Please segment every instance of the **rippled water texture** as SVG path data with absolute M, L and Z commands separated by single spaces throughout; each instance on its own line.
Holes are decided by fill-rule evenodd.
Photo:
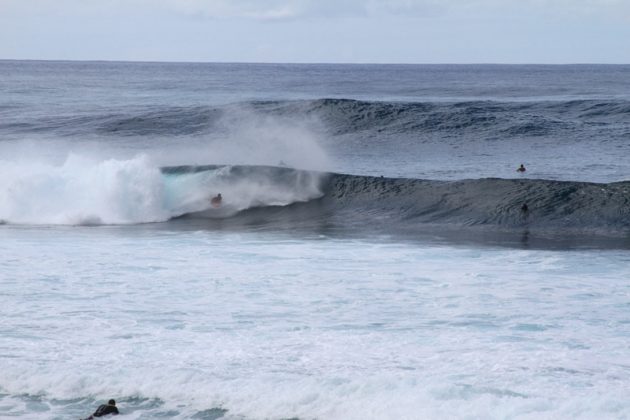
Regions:
M 33 418 L 65 418 L 88 413 L 97 398 L 117 397 L 120 407 L 132 418 L 205 416 L 204 410 L 228 410 L 224 415 L 252 418 L 421 418 L 621 418 L 630 414 L 626 390 L 630 372 L 627 344 L 630 337 L 628 259 L 626 252 L 531 251 L 358 240 L 300 239 L 286 235 L 161 231 L 121 228 L 68 228 L 62 231 L 21 228 L 2 229 L 2 342 L 0 350 L 3 373 L 0 409 L 6 415 Z

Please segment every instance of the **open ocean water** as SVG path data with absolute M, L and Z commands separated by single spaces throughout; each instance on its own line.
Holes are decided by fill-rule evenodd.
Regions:
M 76 419 L 90 415 L 98 405 L 115 397 L 123 419 L 630 419 L 630 66 L 192 64 L 0 61 L 0 418 Z M 209 199 L 221 192 L 223 204 L 215 209 Z M 522 162 L 528 171 L 515 172 Z

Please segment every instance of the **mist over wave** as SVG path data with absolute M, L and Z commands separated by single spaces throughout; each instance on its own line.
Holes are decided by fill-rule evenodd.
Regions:
M 280 180 L 259 170 L 256 177 L 234 177 L 229 166 L 176 176 L 163 172 L 147 158 L 142 156 L 127 160 L 110 159 L 98 161 L 72 154 L 62 165 L 40 163 L 22 164 L 7 162 L 0 163 L 0 220 L 6 223 L 23 224 L 53 224 L 76 225 L 127 224 L 162 222 L 186 213 L 200 212 L 211 208 L 210 198 L 220 192 L 226 198 L 220 209 L 214 209 L 208 217 L 226 217 L 245 209 L 257 206 L 282 206 L 298 201 L 304 201 L 320 196 L 318 174 L 306 172 L 294 172 L 294 177 L 284 177 Z
M 138 155 L 144 155 L 160 166 L 196 164 L 211 162 L 247 165 L 285 165 L 298 168 L 324 171 L 330 170 L 332 160 L 322 144 L 321 131 L 315 119 L 307 120 L 284 115 L 272 115 L 259 112 L 249 104 L 233 104 L 218 112 L 211 130 L 197 129 L 205 125 L 191 120 L 207 118 L 208 110 L 202 107 L 181 108 L 154 106 L 138 110 L 132 109 L 94 112 L 72 110 L 70 115 L 49 115 L 37 122 L 12 124 L 11 119 L 16 116 L 9 112 L 0 124 L 0 156 L 15 157 L 28 165 L 33 161 L 62 165 L 70 154 L 83 156 L 95 160 L 109 159 L 128 160 Z

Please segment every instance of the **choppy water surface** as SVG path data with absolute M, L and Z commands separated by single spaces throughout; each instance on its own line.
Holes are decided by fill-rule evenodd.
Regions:
M 0 409 L 4 415 L 31 418 L 69 418 L 89 413 L 97 399 L 116 397 L 126 417 L 237 418 L 622 418 L 630 414 L 626 385 L 630 379 L 628 297 L 628 253 L 619 251 L 530 251 L 494 248 L 455 247 L 443 244 L 398 243 L 385 240 L 343 240 L 318 237 L 299 239 L 289 234 L 156 231 L 140 228 L 2 229 L 2 341 L 0 351 L 3 368 Z

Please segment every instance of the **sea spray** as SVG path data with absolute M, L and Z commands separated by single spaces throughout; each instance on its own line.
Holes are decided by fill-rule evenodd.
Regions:
M 31 224 L 120 224 L 161 221 L 167 220 L 169 215 L 162 205 L 163 197 L 162 177 L 159 169 L 142 156 L 127 160 L 118 160 L 110 159 L 98 161 L 77 155 L 69 155 L 63 164 L 57 165 L 38 162 L 30 164 L 23 163 L 3 162 L 0 166 L 0 218 L 12 223 Z
M 21 163 L 3 162 L 0 166 L 0 220 L 14 224 L 50 224 L 73 225 L 130 224 L 162 222 L 184 214 L 207 211 L 206 217 L 227 217 L 247 208 L 263 206 L 283 206 L 298 201 L 306 201 L 321 196 L 319 185 L 320 174 L 303 171 L 288 170 L 289 176 L 279 176 L 271 169 L 261 170 L 240 176 L 233 176 L 240 172 L 228 166 L 189 173 L 162 172 L 146 155 L 124 160 L 111 159 L 99 160 L 72 154 L 60 165 L 48 163 Z M 222 192 L 226 200 L 220 209 L 210 209 L 210 197 Z

